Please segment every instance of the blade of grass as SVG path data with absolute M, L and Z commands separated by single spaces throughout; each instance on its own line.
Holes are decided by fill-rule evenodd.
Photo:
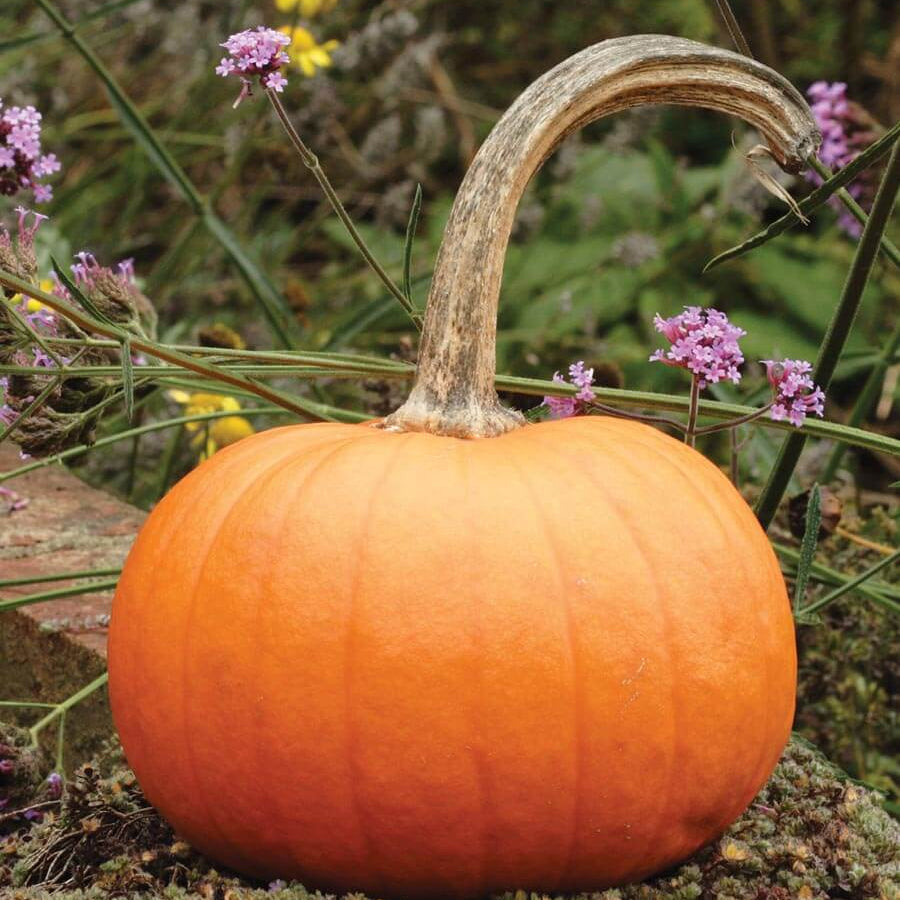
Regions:
M 816 159 L 810 160 L 810 165 L 826 178 L 824 183 L 797 204 L 799 209 L 805 216 L 824 205 L 831 197 L 862 172 L 888 153 L 900 136 L 900 123 L 898 123 L 860 154 L 856 159 L 833 175 Z M 704 266 L 703 273 L 727 261 L 742 255 L 774 238 L 800 221 L 794 212 L 788 212 L 765 229 L 748 239 L 716 256 Z M 900 266 L 900 250 L 884 236 L 879 235 L 881 250 L 895 265 Z M 864 225 L 869 217 L 854 202 L 857 211 L 850 209 Z
M 411 284 L 411 274 L 412 249 L 422 204 L 422 188 L 419 182 L 416 189 L 406 231 L 403 258 L 403 290 L 407 299 L 412 307 Z
M 117 585 L 118 578 L 54 589 L 7 600 L 0 600 L 0 612 L 7 611 L 38 603 L 112 589 Z
M 96 578 L 120 574 L 121 568 L 105 568 L 107 569 L 85 570 L 73 572 L 65 572 L 48 575 L 32 576 L 10 579 L 0 580 L 0 589 L 66 580 L 72 580 L 95 577 Z
M 860 594 L 875 602 L 883 605 L 885 600 L 892 601 L 900 600 L 900 588 L 879 581 L 876 585 L 862 584 L 854 589 Z M 838 586 L 846 584 L 850 578 L 824 565 L 814 562 L 810 569 L 811 577 L 820 583 Z M 799 559 L 799 551 L 773 541 L 772 546 L 778 556 L 796 565 Z
M 881 237 L 884 233 L 900 184 L 900 144 L 895 144 L 883 178 L 879 186 L 869 219 L 865 226 L 839 300 L 825 336 L 812 375 L 813 379 L 826 393 L 848 338 L 873 266 Z M 801 432 L 789 436 L 783 443 L 773 469 L 757 503 L 756 514 L 765 529 L 770 525 L 806 442 L 807 434 Z
M 57 28 L 104 84 L 111 103 L 118 114 L 123 124 L 156 168 L 174 187 L 237 266 L 254 296 L 261 306 L 276 337 L 287 347 L 293 346 L 289 325 L 290 311 L 288 304 L 265 274 L 250 257 L 225 224 L 215 213 L 175 159 L 163 145 L 147 121 L 97 55 L 78 35 L 74 27 L 51 0 L 36 0 L 39 6 L 53 22 Z
M 88 23 L 102 19 L 111 14 L 142 1 L 140 0 L 115 0 L 117 1 L 102 6 L 86 14 L 73 24 L 73 29 L 78 30 Z M 0 43 L 0 53 L 38 42 L 44 41 L 59 36 L 52 32 L 32 32 Z
M 818 539 L 821 522 L 820 493 L 819 487 L 816 483 L 810 492 L 805 519 L 805 527 L 795 579 L 795 586 L 793 598 L 793 609 L 796 617 L 799 613 L 805 594 L 811 567 L 813 562 Z
M 808 606 L 800 610 L 800 615 L 805 616 L 810 615 L 838 599 L 846 593 L 858 587 L 880 571 L 894 564 L 900 557 L 900 548 L 893 553 L 859 575 Z M 894 613 L 900 613 L 900 604 L 887 600 L 886 602 Z
M 284 415 L 288 412 L 280 407 L 259 407 L 240 410 L 239 414 L 234 411 L 219 411 L 188 416 L 183 416 L 150 423 L 100 438 L 90 445 L 84 444 L 64 450 L 59 453 L 31 462 L 5 473 L 0 473 L 0 483 L 34 470 L 78 456 L 90 450 L 99 448 L 140 435 L 183 425 L 193 422 L 200 422 L 237 415 L 247 418 L 259 415 Z M 330 408 L 326 408 L 331 414 L 330 421 L 339 421 L 354 423 L 369 421 L 373 417 L 358 413 Z
M 738 51 L 744 55 L 753 58 L 749 45 L 732 10 L 728 0 L 716 0 L 716 4 L 731 38 Z
M 133 422 L 134 418 L 134 374 L 131 350 L 130 338 L 126 336 L 121 345 L 121 356 L 122 376 L 125 412 L 128 422 Z
M 213 379 L 242 388 L 248 392 L 297 414 L 315 419 L 331 419 L 330 415 L 323 415 L 323 405 L 292 396 L 232 373 L 226 369 L 214 366 L 180 352 L 175 351 L 142 337 L 132 336 L 130 340 L 132 347 L 157 358 Z M 88 315 L 76 307 L 22 280 L 10 273 L 0 269 L 0 284 L 17 293 L 23 293 L 39 301 L 90 333 L 95 333 L 112 338 L 120 344 L 128 334 L 117 326 L 104 323 Z
M 900 323 L 898 323 L 883 350 L 880 358 L 872 368 L 862 389 L 857 397 L 846 424 L 852 427 L 859 427 L 863 420 L 878 400 L 886 374 L 900 345 Z M 829 483 L 835 476 L 845 453 L 846 445 L 837 444 L 831 454 L 821 477 L 823 483 Z

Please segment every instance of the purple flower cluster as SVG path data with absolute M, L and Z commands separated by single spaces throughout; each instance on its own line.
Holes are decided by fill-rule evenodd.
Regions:
M 0 100 L 0 194 L 10 196 L 23 189 L 32 189 L 35 201 L 41 203 L 52 200 L 52 188 L 39 180 L 60 170 L 61 165 L 55 154 L 41 154 L 41 114 L 32 106 L 23 107 L 13 106 L 4 108 Z
M 816 81 L 807 90 L 807 95 L 812 102 L 811 109 L 824 139 L 819 154 L 822 162 L 833 169 L 840 169 L 853 161 L 862 149 L 874 140 L 876 136 L 864 111 L 848 100 L 846 95 L 847 85 L 841 82 Z M 867 171 L 846 188 L 859 203 L 870 201 L 874 195 L 875 183 Z M 838 211 L 839 225 L 849 235 L 857 237 L 861 234 L 862 226 L 846 209 L 835 196 L 828 201 Z M 817 185 L 823 180 L 817 173 L 810 171 L 807 177 Z
M 578 392 L 573 396 L 545 396 L 543 401 L 550 411 L 551 418 L 556 419 L 571 417 L 584 410 L 585 405 L 593 401 L 596 395 L 592 387 L 594 374 L 593 368 L 586 369 L 583 361 L 578 361 L 569 366 L 569 383 L 578 388 Z M 552 380 L 557 383 L 566 384 L 566 379 L 556 371 Z
M 824 414 L 825 394 L 813 381 L 809 373 L 813 370 L 811 364 L 805 361 L 785 359 L 780 361 L 764 360 L 768 380 L 774 391 L 774 403 L 771 410 L 771 416 L 775 421 L 789 420 L 796 428 L 803 424 L 808 414 L 813 413 L 821 418 Z
M 78 286 L 89 291 L 98 287 L 98 280 L 102 278 L 112 278 L 126 291 L 135 286 L 135 279 L 134 262 L 132 258 L 126 259 L 117 263 L 114 271 L 100 264 L 92 253 L 86 251 L 82 251 L 74 255 L 80 261 L 70 266 L 71 270 L 74 276 L 75 282 Z
M 229 55 L 222 58 L 215 71 L 220 76 L 236 75 L 242 82 L 242 89 L 235 106 L 250 93 L 251 80 L 252 76 L 258 76 L 264 88 L 282 92 L 287 81 L 279 69 L 290 62 L 290 58 L 283 48 L 289 45 L 291 41 L 290 37 L 274 29 L 260 26 L 256 29 L 250 29 L 231 35 L 221 46 L 225 48 Z
M 737 384 L 741 377 L 738 367 L 745 361 L 737 341 L 747 333 L 743 329 L 731 324 L 725 314 L 715 309 L 687 305 L 684 312 L 667 319 L 657 314 L 654 319 L 655 328 L 672 344 L 669 350 L 657 350 L 650 357 L 650 361 L 661 361 L 668 365 L 685 368 L 698 378 L 700 388 L 727 379 Z

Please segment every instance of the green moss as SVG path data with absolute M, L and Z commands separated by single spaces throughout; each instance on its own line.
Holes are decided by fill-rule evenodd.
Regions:
M 742 817 L 720 839 L 671 872 L 645 882 L 599 893 L 579 895 L 576 900 L 776 900 L 835 898 L 892 900 L 900 895 L 900 826 L 882 809 L 879 795 L 849 779 L 802 738 L 793 738 L 772 777 Z M 6 900 L 106 900 L 111 897 L 157 897 L 169 900 L 326 900 L 295 882 L 277 890 L 218 871 L 177 837 L 145 802 L 131 772 L 121 767 L 105 779 L 100 773 L 117 759 L 112 747 L 103 763 L 84 769 L 68 789 L 58 812 L 39 826 L 23 829 L 0 846 L 0 895 Z M 500 900 L 545 900 L 541 896 L 519 891 L 504 894 Z M 345 900 L 366 900 L 361 894 L 351 894 Z

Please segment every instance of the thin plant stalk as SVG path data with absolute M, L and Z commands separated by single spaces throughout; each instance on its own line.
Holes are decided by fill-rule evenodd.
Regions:
M 29 734 L 34 745 L 37 745 L 39 735 L 41 731 L 58 718 L 65 715 L 69 710 L 106 684 L 108 680 L 108 673 L 105 672 L 65 700 L 55 706 L 52 710 L 29 729 Z
M 38 5 L 52 21 L 58 30 L 102 81 L 112 104 L 121 121 L 154 166 L 175 188 L 209 232 L 236 265 L 252 293 L 261 306 L 276 337 L 287 347 L 294 346 L 290 331 L 290 310 L 286 301 L 260 267 L 254 262 L 228 227 L 216 214 L 177 161 L 165 147 L 142 114 L 98 56 L 76 32 L 75 28 L 51 0 L 36 0 Z
M 692 376 L 687 427 L 685 431 L 684 440 L 689 446 L 694 447 L 696 439 L 696 426 L 699 409 L 700 395 L 700 380 L 698 376 Z
M 84 570 L 73 572 L 54 573 L 50 575 L 30 576 L 19 578 L 0 580 L 0 589 L 43 583 L 48 583 L 66 580 L 74 580 L 86 578 L 97 578 L 119 574 L 122 569 L 118 568 L 107 568 L 92 570 Z
M 741 417 L 721 423 L 694 429 L 695 435 L 702 435 L 709 434 L 728 429 L 733 429 L 741 425 L 749 423 L 761 417 L 773 407 L 774 401 L 758 409 Z
M 848 592 L 858 587 L 874 575 L 894 564 L 900 557 L 900 548 L 881 560 L 876 564 L 859 575 L 818 600 L 800 610 L 800 615 L 809 615 L 830 604 Z M 893 612 L 900 612 L 900 604 L 893 604 Z
M 858 428 L 878 400 L 886 374 L 900 345 L 900 323 L 898 323 L 888 340 L 877 363 L 871 369 L 864 385 L 860 392 L 848 417 L 846 424 Z M 831 454 L 822 475 L 822 482 L 829 483 L 835 476 L 845 453 L 845 445 L 837 444 Z
M 835 195 L 850 213 L 860 224 L 865 225 L 868 219 L 868 215 L 863 208 L 859 205 L 846 188 L 839 188 Z M 883 235 L 881 239 L 881 249 L 884 254 L 895 266 L 900 267 L 900 250 L 888 239 Z M 809 159 L 809 165 L 821 177 L 826 181 L 835 175 L 816 155 Z
M 34 604 L 113 589 L 117 586 L 118 579 L 114 578 L 53 589 L 6 600 L 0 600 L 0 612 L 8 611 Z
M 116 326 L 102 322 L 86 314 L 79 309 L 55 296 L 39 289 L 8 272 L 0 270 L 0 284 L 18 293 L 22 293 L 39 301 L 87 331 L 104 335 L 120 341 L 129 340 L 132 348 L 178 366 L 226 383 L 240 387 L 263 399 L 276 404 L 298 415 L 315 419 L 331 419 L 329 415 L 323 413 L 321 405 L 282 393 L 246 378 L 235 375 L 222 368 L 211 366 L 185 354 L 167 349 L 156 343 L 142 337 L 128 335 Z
M 851 330 L 873 267 L 881 238 L 885 230 L 900 184 L 900 144 L 895 144 L 854 257 L 838 303 L 823 341 L 813 372 L 813 378 L 823 391 L 827 391 Z M 771 524 L 806 442 L 806 433 L 794 433 L 783 442 L 774 466 L 757 504 L 756 513 L 764 529 Z
M 311 171 L 332 207 L 369 266 L 404 309 L 417 329 L 421 330 L 421 317 L 415 309 L 410 299 L 393 280 L 380 264 L 366 244 L 350 217 L 320 164 L 317 157 L 305 144 L 291 122 L 276 92 L 266 87 L 265 93 L 274 109 L 290 140 L 306 167 Z

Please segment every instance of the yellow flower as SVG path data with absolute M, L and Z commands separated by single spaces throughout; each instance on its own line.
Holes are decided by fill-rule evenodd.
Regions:
M 26 302 L 24 311 L 30 313 L 36 312 L 45 309 L 50 310 L 44 304 L 34 299 L 29 297 Z M 54 282 L 49 279 L 41 279 L 39 283 L 40 289 L 47 293 L 52 293 L 55 286 Z M 9 298 L 9 302 L 16 304 L 20 303 L 22 299 L 22 294 L 16 294 Z
M 321 13 L 328 12 L 336 6 L 338 0 L 275 0 L 277 8 L 281 11 L 287 13 L 293 13 L 298 10 L 301 17 L 308 19 L 313 18 Z
M 185 423 L 185 429 L 194 434 L 191 444 L 199 451 L 199 457 L 201 461 L 210 457 L 219 449 L 234 443 L 254 433 L 254 429 L 246 418 L 239 416 L 227 416 L 217 419 Z M 178 390 L 168 391 L 169 397 L 185 407 L 184 415 L 199 415 L 204 413 L 237 411 L 241 409 L 240 403 L 234 397 L 205 393 L 189 393 Z
M 335 40 L 329 40 L 319 45 L 310 31 L 300 26 L 293 28 L 284 25 L 278 30 L 291 38 L 291 44 L 289 52 L 291 59 L 291 64 L 300 69 L 306 76 L 310 77 L 314 75 L 317 68 L 326 68 L 332 65 L 331 52 L 339 46 L 339 42 Z

